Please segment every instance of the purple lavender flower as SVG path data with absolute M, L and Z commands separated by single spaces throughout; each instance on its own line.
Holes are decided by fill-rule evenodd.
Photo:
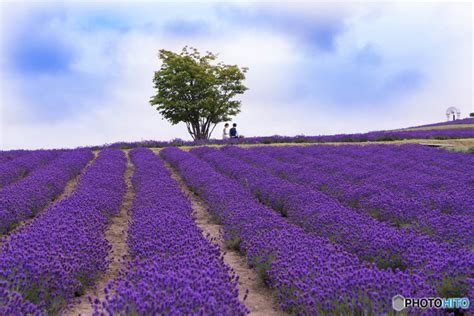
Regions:
M 108 266 L 107 257 L 110 247 L 104 236 L 110 217 L 117 214 L 126 188 L 123 176 L 125 169 L 125 157 L 122 151 L 108 149 L 102 151 L 90 167 L 82 174 L 75 190 L 67 198 L 56 203 L 34 219 L 10 235 L 10 239 L 2 245 L 0 260 L 0 281 L 3 285 L 0 292 L 0 302 L 8 308 L 10 314 L 21 314 L 25 311 L 48 313 L 57 313 L 75 296 L 83 294 L 84 290 L 94 282 L 99 273 L 104 272 Z
M 410 275 L 399 270 L 394 271 L 376 268 L 373 264 L 361 262 L 355 255 L 345 251 L 342 247 L 332 244 L 330 240 L 305 231 L 301 228 L 290 223 L 278 214 L 259 203 L 250 191 L 233 180 L 217 173 L 210 165 L 190 154 L 173 148 L 166 148 L 159 154 L 177 168 L 189 186 L 206 201 L 212 214 L 218 219 L 224 228 L 226 241 L 246 255 L 248 263 L 255 268 L 265 282 L 277 291 L 281 309 L 297 314 L 325 314 L 329 313 L 344 314 L 355 312 L 372 312 L 376 314 L 386 313 L 391 308 L 389 304 L 392 296 L 399 292 L 405 295 L 432 295 L 436 292 L 426 281 L 424 277 L 414 274 Z
M 114 292 L 103 302 L 95 301 L 96 313 L 105 312 L 111 315 L 124 313 L 180 315 L 187 314 L 218 315 L 244 315 L 249 311 L 239 302 L 235 274 L 224 263 L 218 247 L 212 244 L 203 236 L 202 232 L 196 225 L 192 217 L 193 211 L 189 201 L 182 192 L 177 182 L 173 180 L 160 158 L 147 149 L 135 149 L 129 153 L 136 168 L 132 180 L 135 192 L 127 241 L 131 260 L 119 278 L 108 285 L 107 292 Z

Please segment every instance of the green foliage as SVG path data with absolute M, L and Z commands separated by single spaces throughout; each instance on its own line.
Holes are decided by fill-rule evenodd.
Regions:
M 403 260 L 401 255 L 400 253 L 396 253 L 396 254 L 391 255 L 387 258 L 388 257 L 379 257 L 365 256 L 361 256 L 361 259 L 365 261 L 373 262 L 380 269 L 392 269 L 394 272 L 397 268 L 398 269 L 402 271 L 405 271 L 407 267 Z
M 156 108 L 162 116 L 174 125 L 182 122 L 186 124 L 188 131 L 194 140 L 208 139 L 216 125 L 220 122 L 228 121 L 233 116 L 239 113 L 241 102 L 233 98 L 238 95 L 243 93 L 248 89 L 243 84 L 247 68 L 240 68 L 236 65 L 229 65 L 221 63 L 213 64 L 218 56 L 208 51 L 203 57 L 195 48 L 185 46 L 180 54 L 169 51 L 163 49 L 159 51 L 159 58 L 163 61 L 160 70 L 155 72 L 153 81 L 154 87 L 157 91 L 156 95 L 151 98 L 150 104 Z
M 275 211 L 279 212 L 282 216 L 286 218 L 288 217 L 288 213 L 286 208 L 285 205 L 285 201 L 282 199 L 280 199 L 276 201 L 271 206 Z
M 385 135 L 377 137 L 373 140 L 378 141 L 394 141 L 398 139 L 396 136 L 390 135 Z M 349 141 L 358 141 L 353 139 L 352 139 Z
M 266 284 L 269 282 L 269 277 L 268 273 L 271 268 L 272 262 L 276 259 L 274 254 L 270 252 L 265 258 L 261 256 L 254 257 L 251 265 L 256 269 L 257 273 L 262 281 Z
M 456 276 L 454 277 L 444 277 L 441 282 L 437 287 L 437 292 L 440 297 L 464 297 L 469 291 L 469 286 L 466 280 L 466 276 Z
M 33 283 L 23 289 L 23 295 L 26 300 L 31 302 L 34 304 L 40 304 L 42 300 L 45 302 L 48 313 L 53 315 L 58 314 L 60 310 L 62 310 L 66 303 L 65 299 L 61 295 L 55 296 L 51 296 L 49 288 L 42 288 L 38 282 L 31 282 Z
M 219 215 L 214 213 L 210 213 L 212 222 L 213 222 L 217 224 L 221 224 L 221 219 Z
M 85 294 L 86 289 L 89 284 L 89 283 L 86 276 L 83 272 L 79 272 L 76 276 L 76 280 L 80 282 L 81 286 L 76 290 L 75 295 L 76 296 L 81 296 Z
M 32 282 L 31 285 L 24 290 L 24 298 L 34 304 L 38 304 L 40 300 L 40 290 L 39 286 L 37 282 Z
M 240 249 L 240 245 L 241 241 L 239 237 L 237 236 L 235 236 L 230 239 L 225 241 L 226 247 L 233 250 L 239 251 Z
M 381 217 L 381 210 L 378 208 L 372 208 L 368 210 L 371 216 L 377 219 L 380 219 Z

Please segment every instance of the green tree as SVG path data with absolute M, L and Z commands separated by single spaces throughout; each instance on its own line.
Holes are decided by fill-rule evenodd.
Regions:
M 181 122 L 185 123 L 188 131 L 194 140 L 209 139 L 216 125 L 221 122 L 227 121 L 240 112 L 241 101 L 233 99 L 234 97 L 245 92 L 247 88 L 243 83 L 248 68 L 220 63 L 215 63 L 218 56 L 208 51 L 203 57 L 195 48 L 185 46 L 179 54 L 163 49 L 159 51 L 159 57 L 162 62 L 161 69 L 155 72 L 153 81 L 156 94 L 150 99 L 150 104 L 156 108 L 162 116 L 174 125 Z

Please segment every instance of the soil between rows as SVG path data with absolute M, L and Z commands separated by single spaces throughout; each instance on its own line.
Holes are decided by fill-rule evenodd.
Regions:
M 94 311 L 92 306 L 87 298 L 89 296 L 97 298 L 102 301 L 105 297 L 104 290 L 109 281 L 115 279 L 118 275 L 120 270 L 125 266 L 128 253 L 128 246 L 126 242 L 127 238 L 129 219 L 128 210 L 131 208 L 134 196 L 133 186 L 131 180 L 133 173 L 134 167 L 130 159 L 127 151 L 125 151 L 127 158 L 127 167 L 124 175 L 127 189 L 118 215 L 112 218 L 111 222 L 105 234 L 106 239 L 112 247 L 107 259 L 111 262 L 106 272 L 102 274 L 94 286 L 88 289 L 85 294 L 78 298 L 67 310 L 63 312 L 63 315 L 91 315 Z
M 196 224 L 210 241 L 218 245 L 222 253 L 224 253 L 224 262 L 233 269 L 235 273 L 239 276 L 238 288 L 239 292 L 239 298 L 250 310 L 250 315 L 287 315 L 277 307 L 276 295 L 267 287 L 263 283 L 257 274 L 256 271 L 249 267 L 244 256 L 237 251 L 226 248 L 222 234 L 222 227 L 215 222 L 209 212 L 205 202 L 188 188 L 179 174 L 170 164 L 166 163 L 165 164 L 171 172 L 172 178 L 180 184 L 182 190 L 189 198 L 195 212 L 194 216 Z M 244 302 L 244 297 L 247 290 L 249 291 L 247 297 Z

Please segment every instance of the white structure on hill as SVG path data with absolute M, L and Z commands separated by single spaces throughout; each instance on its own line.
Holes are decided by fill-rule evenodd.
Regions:
M 447 120 L 449 121 L 452 117 L 452 120 L 460 119 L 461 113 L 459 109 L 453 106 L 450 106 L 446 111 Z

